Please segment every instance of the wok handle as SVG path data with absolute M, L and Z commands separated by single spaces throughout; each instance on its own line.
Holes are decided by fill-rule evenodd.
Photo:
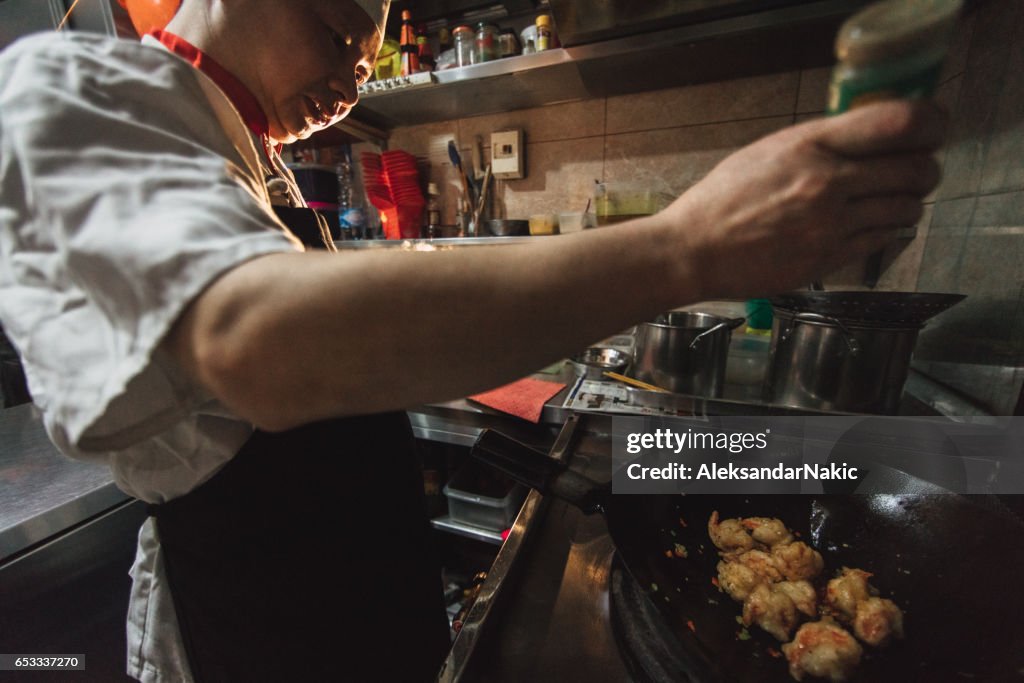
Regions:
M 502 433 L 491 429 L 484 429 L 470 450 L 472 456 L 503 472 L 517 481 L 537 490 L 546 495 L 551 495 L 570 503 L 589 513 L 603 510 L 603 486 L 584 476 L 569 470 L 565 464 Z

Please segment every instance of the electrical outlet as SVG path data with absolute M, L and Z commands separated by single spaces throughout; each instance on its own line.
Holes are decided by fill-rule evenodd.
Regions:
M 507 131 L 493 132 L 490 137 L 492 173 L 495 178 L 504 179 L 520 179 L 525 177 L 524 150 L 524 134 L 522 129 Z

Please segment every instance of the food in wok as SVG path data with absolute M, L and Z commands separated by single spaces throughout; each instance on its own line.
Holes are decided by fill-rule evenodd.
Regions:
M 734 600 L 742 603 L 742 623 L 747 626 L 756 625 L 784 644 L 781 649 L 788 662 L 790 675 L 799 682 L 806 675 L 838 682 L 848 680 L 864 655 L 861 643 L 882 648 L 894 639 L 903 638 L 903 612 L 893 601 L 881 597 L 868 580 L 872 575 L 863 569 L 844 567 L 821 588 L 821 594 L 812 582 L 822 576 L 824 565 L 822 555 L 801 540 L 779 519 L 760 517 L 721 520 L 717 511 L 713 511 L 708 522 L 708 533 L 722 559 L 717 566 L 719 587 Z

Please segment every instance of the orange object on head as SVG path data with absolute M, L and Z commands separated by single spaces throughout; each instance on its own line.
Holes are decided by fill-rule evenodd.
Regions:
M 139 36 L 143 36 L 154 30 L 163 30 L 174 16 L 180 6 L 181 0 L 119 0 L 120 4 L 127 10 L 135 29 Z

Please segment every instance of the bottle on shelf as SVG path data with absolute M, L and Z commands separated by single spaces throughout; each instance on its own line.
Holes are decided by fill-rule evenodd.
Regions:
M 400 39 L 401 59 L 401 76 L 409 76 L 419 71 L 418 47 L 416 41 L 416 34 L 412 22 L 411 12 L 408 10 L 402 10 L 402 22 Z
M 424 237 L 431 239 L 437 238 L 441 236 L 441 215 L 440 192 L 436 183 L 432 182 L 428 184 L 428 198 L 426 208 L 426 224 Z
M 438 33 L 439 54 L 453 48 L 452 36 L 451 33 L 447 27 L 442 27 Z
M 420 72 L 430 72 L 434 70 L 435 66 L 435 60 L 427 36 L 420 34 L 417 38 L 418 57 Z
M 338 178 L 338 213 L 342 240 L 364 239 L 366 235 L 367 220 L 362 199 L 362 192 L 356 180 L 351 159 L 351 149 L 347 144 L 336 162 L 335 167 Z
M 546 14 L 541 14 L 536 18 L 535 23 L 537 28 L 536 51 L 539 52 L 547 50 L 553 47 L 552 34 L 552 20 L 550 15 Z

